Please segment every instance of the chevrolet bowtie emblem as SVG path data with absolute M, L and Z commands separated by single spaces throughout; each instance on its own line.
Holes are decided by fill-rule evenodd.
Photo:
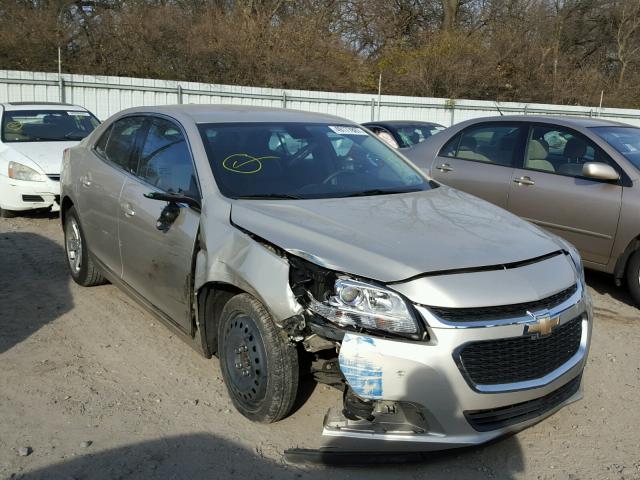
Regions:
M 538 337 L 543 337 L 549 335 L 560 324 L 560 320 L 559 316 L 551 317 L 549 313 L 536 313 L 526 312 L 536 320 L 532 323 L 526 323 L 524 333 Z

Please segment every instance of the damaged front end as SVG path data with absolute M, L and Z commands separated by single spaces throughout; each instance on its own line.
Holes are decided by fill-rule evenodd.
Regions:
M 290 286 L 299 303 L 304 307 L 304 322 L 297 325 L 304 325 L 304 330 L 289 333 L 300 339 L 305 350 L 313 355 L 311 372 L 316 381 L 343 390 L 343 408 L 339 411 L 330 410 L 325 419 L 325 428 L 346 429 L 384 433 L 425 433 L 425 418 L 415 404 L 383 401 L 382 382 L 382 371 L 379 364 L 353 355 L 351 343 L 374 345 L 374 337 L 424 343 L 429 341 L 429 335 L 418 313 L 406 298 L 376 282 L 359 278 L 326 268 L 289 253 L 288 258 L 290 265 Z
M 570 255 L 560 252 L 507 268 L 482 269 L 477 272 L 455 272 L 415 279 L 407 283 L 394 282 L 394 291 L 381 283 L 337 271 L 288 253 L 290 288 L 303 309 L 301 327 L 295 334 L 306 350 L 313 355 L 312 372 L 317 381 L 339 388 L 343 393 L 343 408 L 329 411 L 325 418 L 323 435 L 327 440 L 325 448 L 355 451 L 428 451 L 476 445 L 528 427 L 581 397 L 581 375 L 589 348 L 592 317 L 591 303 L 580 273 L 575 269 Z M 517 282 L 541 282 L 546 278 L 555 278 L 533 296 L 534 301 L 476 308 L 436 308 L 414 301 L 418 296 L 427 301 L 427 292 L 480 290 L 482 286 L 514 284 L 519 293 L 524 287 Z M 544 336 L 536 335 L 531 324 L 549 316 L 558 330 Z M 486 373 L 487 385 L 473 376 L 478 365 Z M 467 315 L 458 322 L 446 320 L 441 313 Z
M 514 264 L 423 274 L 403 281 L 383 282 L 344 272 L 329 262 L 299 250 L 287 250 L 235 225 L 245 239 L 262 245 L 264 252 L 278 262 L 278 286 L 266 268 L 260 267 L 262 283 L 280 291 L 283 278 L 288 277 L 287 304 L 296 306 L 272 311 L 276 323 L 309 358 L 310 372 L 316 381 L 342 391 L 342 408 L 328 410 L 323 426 L 324 449 L 348 451 L 429 451 L 477 445 L 526 428 L 581 397 L 581 374 L 585 364 L 591 335 L 592 310 L 578 262 L 562 250 Z M 535 324 L 542 322 L 551 326 L 551 333 L 537 334 Z

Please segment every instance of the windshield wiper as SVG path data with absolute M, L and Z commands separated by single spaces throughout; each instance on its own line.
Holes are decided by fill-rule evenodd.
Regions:
M 417 192 L 423 189 L 419 189 L 413 188 L 415 189 L 372 189 L 353 193 L 345 195 L 343 198 L 351 197 L 370 196 L 380 195 L 397 194 Z
M 237 199 L 294 199 L 298 200 L 304 198 L 299 196 L 288 194 L 253 194 L 251 195 L 245 195 L 234 197 Z

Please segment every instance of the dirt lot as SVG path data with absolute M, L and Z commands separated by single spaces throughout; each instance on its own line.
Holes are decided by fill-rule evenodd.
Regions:
M 112 285 L 86 289 L 76 286 L 67 275 L 58 218 L 35 215 L 0 221 L 0 478 L 92 479 L 96 478 L 185 479 L 212 478 L 376 478 L 482 479 L 509 478 L 640 479 L 640 315 L 623 291 L 614 287 L 608 276 L 591 274 L 587 277 L 597 310 L 591 353 L 585 377 L 585 398 L 527 431 L 484 447 L 433 456 L 418 464 L 370 468 L 305 467 L 285 464 L 281 455 L 286 448 L 317 446 L 324 412 L 339 401 L 339 395 L 323 386 L 308 385 L 309 397 L 290 418 L 271 426 L 254 425 L 236 413 L 226 395 L 217 361 L 200 357 Z M 19 448 L 29 446 L 33 453 L 20 457 Z

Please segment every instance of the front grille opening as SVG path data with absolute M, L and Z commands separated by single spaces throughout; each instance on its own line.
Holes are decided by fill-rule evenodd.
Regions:
M 41 196 L 37 195 L 22 195 L 22 200 L 25 202 L 33 202 L 31 203 L 40 202 L 44 202 L 44 200 Z
M 60 181 L 60 174 L 47 174 L 47 177 L 52 180 L 55 181 Z
M 582 377 L 580 375 L 563 386 L 547 395 L 533 400 L 498 408 L 484 410 L 468 411 L 464 412 L 465 417 L 472 427 L 477 431 L 489 431 L 503 428 L 535 418 L 553 409 L 571 397 L 578 391 Z
M 503 318 L 526 316 L 528 311 L 534 311 L 553 308 L 567 300 L 577 291 L 578 286 L 575 284 L 564 290 L 553 295 L 540 300 L 530 302 L 499 306 L 472 308 L 459 308 L 427 307 L 431 312 L 442 319 L 449 322 L 468 322 L 492 320 Z
M 556 328 L 549 336 L 543 337 L 526 336 L 474 342 L 463 346 L 458 355 L 459 368 L 467 380 L 476 385 L 485 385 L 506 384 L 531 380 L 540 378 L 550 373 L 564 364 L 577 352 L 580 346 L 582 331 L 582 316 L 575 318 Z

